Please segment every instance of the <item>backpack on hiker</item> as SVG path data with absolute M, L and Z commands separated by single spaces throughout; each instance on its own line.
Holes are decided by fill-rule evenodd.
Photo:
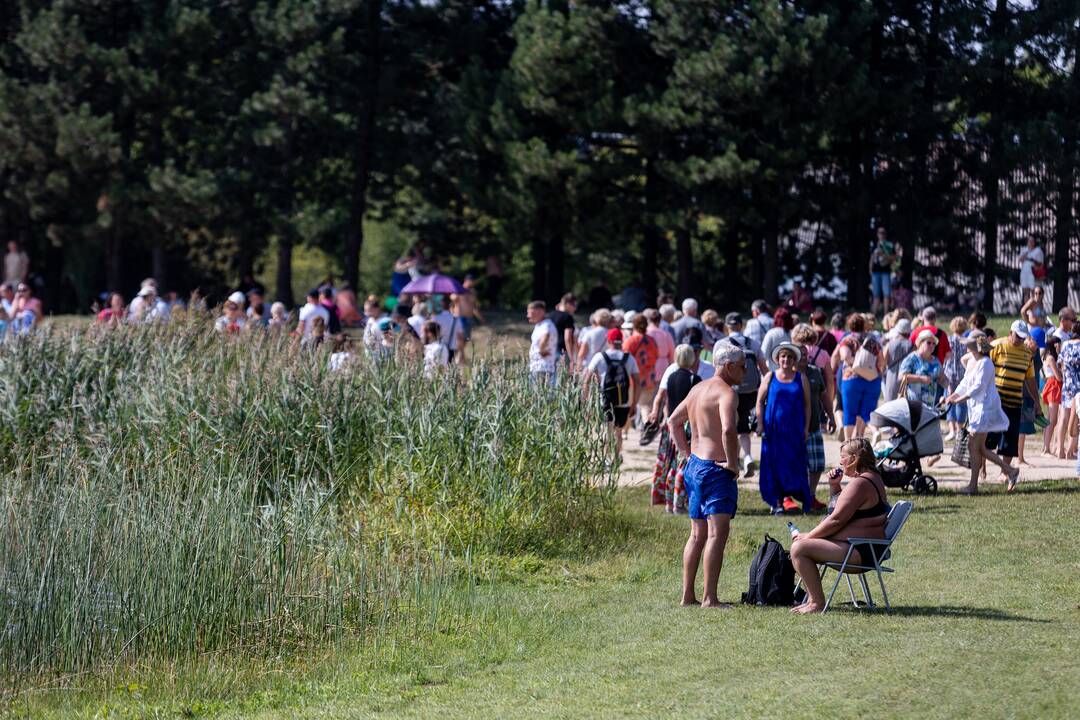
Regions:
M 733 337 L 728 336 L 725 340 L 743 351 L 744 357 L 745 372 L 742 380 L 736 388 L 737 393 L 744 393 L 757 391 L 760 385 L 762 377 L 757 362 L 757 355 L 752 348 L 751 341 L 744 337 L 742 344 Z
M 629 355 L 624 352 L 619 360 L 613 360 L 607 352 L 602 353 L 607 368 L 602 387 L 603 400 L 605 405 L 611 407 L 625 407 L 630 405 L 630 377 L 627 367 Z
M 794 569 L 790 559 L 790 555 L 781 543 L 766 534 L 765 540 L 758 550 L 750 565 L 749 576 L 749 589 L 742 596 L 743 604 L 789 606 L 794 605 Z

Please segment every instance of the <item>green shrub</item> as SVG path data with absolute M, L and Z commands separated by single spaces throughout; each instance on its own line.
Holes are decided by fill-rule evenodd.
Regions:
M 196 318 L 174 326 L 54 331 L 16 339 L 0 347 L 0 630 L 0 674 L 11 679 L 44 672 L 75 673 L 147 659 L 180 659 L 204 652 L 278 653 L 350 635 L 377 633 L 408 607 L 417 608 L 462 579 L 463 558 L 475 553 L 552 552 L 606 521 L 615 477 L 600 421 L 572 383 L 549 391 L 530 387 L 524 365 L 493 357 L 468 372 L 428 382 L 413 361 L 376 363 L 362 356 L 347 371 L 329 372 L 326 353 L 299 349 L 288 336 L 258 333 L 222 338 Z

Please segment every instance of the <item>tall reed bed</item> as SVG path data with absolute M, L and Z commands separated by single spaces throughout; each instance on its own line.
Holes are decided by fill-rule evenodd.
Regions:
M 428 382 L 413 362 L 375 363 L 361 356 L 347 371 L 330 372 L 325 353 L 300 350 L 287 337 L 259 334 L 222 338 L 195 321 L 180 326 L 38 333 L 0 346 L 0 675 L 20 682 L 41 674 L 90 672 L 143 660 L 176 660 L 206 652 L 273 653 L 380 632 L 402 616 L 402 608 L 424 606 L 432 623 L 439 622 L 440 600 L 460 580 L 466 554 L 550 550 L 602 520 L 611 503 L 611 457 L 597 415 L 571 383 L 556 389 L 531 388 L 522 363 L 491 358 L 464 375 Z

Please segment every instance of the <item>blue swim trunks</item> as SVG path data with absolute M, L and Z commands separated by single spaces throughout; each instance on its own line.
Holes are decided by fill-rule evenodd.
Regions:
M 713 514 L 727 514 L 734 518 L 737 509 L 738 487 L 732 472 L 714 461 L 701 459 L 691 454 L 684 469 L 684 482 L 688 497 L 688 510 L 690 519 L 704 519 Z

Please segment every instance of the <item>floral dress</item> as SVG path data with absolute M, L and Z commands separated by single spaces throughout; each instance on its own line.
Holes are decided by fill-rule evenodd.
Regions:
M 912 352 L 902 361 L 899 371 L 900 378 L 906 374 L 925 375 L 931 378 L 931 382 L 927 383 L 917 382 L 913 383 L 909 382 L 906 387 L 906 395 L 907 399 L 921 402 L 933 406 L 936 400 L 937 380 L 941 370 L 941 366 L 937 358 L 933 356 L 928 360 L 924 359 L 916 352 Z
M 1058 364 L 1062 377 L 1062 399 L 1061 404 L 1066 407 L 1071 405 L 1073 398 L 1080 394 L 1080 340 L 1069 340 L 1062 345 L 1058 360 Z

